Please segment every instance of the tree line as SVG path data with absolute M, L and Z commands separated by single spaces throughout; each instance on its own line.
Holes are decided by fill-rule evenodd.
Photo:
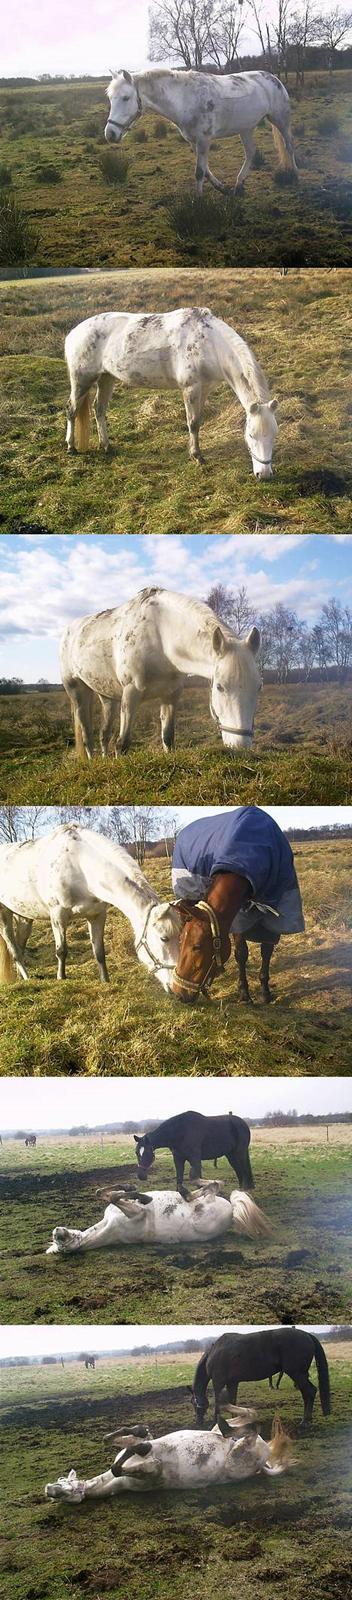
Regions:
M 317 622 L 311 627 L 297 616 L 297 612 L 280 601 L 271 610 L 264 612 L 257 611 L 251 602 L 244 584 L 235 591 L 221 583 L 216 583 L 205 598 L 218 618 L 230 627 L 239 638 L 244 638 L 254 624 L 258 627 L 261 636 L 260 661 L 262 672 L 280 684 L 285 684 L 294 676 L 308 682 L 313 676 L 320 681 L 332 677 L 343 683 L 352 670 L 352 609 L 333 596 L 323 605 Z
M 263 67 L 287 80 L 289 72 L 295 72 L 297 86 L 303 83 L 306 70 L 312 67 L 332 73 L 337 67 L 346 65 L 347 44 L 352 28 L 352 10 L 335 3 L 324 12 L 311 0 L 276 0 L 269 16 L 265 0 L 207 0 L 152 0 L 149 10 L 149 56 L 152 61 L 165 62 L 181 69 L 206 70 L 228 73 L 254 66 L 257 70 Z M 242 41 L 253 33 L 253 55 L 240 54 Z

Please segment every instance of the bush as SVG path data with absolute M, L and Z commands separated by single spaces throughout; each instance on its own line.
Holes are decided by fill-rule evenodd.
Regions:
M 38 247 L 38 237 L 32 229 L 26 215 L 17 204 L 13 196 L 8 196 L 4 190 L 0 195 L 0 266 L 5 267 L 16 265 L 28 266 L 32 261 Z
M 101 154 L 99 163 L 101 172 L 107 183 L 121 185 L 126 182 L 129 163 L 128 157 L 124 153 L 111 150 L 107 150 Z
M 36 168 L 35 175 L 38 183 L 53 185 L 62 182 L 62 174 L 59 168 L 57 168 L 53 163 L 47 163 L 40 167 Z
M 234 203 L 232 199 L 224 199 L 206 191 L 201 197 L 186 191 L 167 196 L 164 202 L 169 221 L 179 239 L 213 238 L 218 240 L 228 233 L 233 221 L 234 209 Z M 236 195 L 236 207 L 238 203 L 238 196 Z
M 147 131 L 143 128 L 136 128 L 134 131 L 134 141 L 141 144 L 145 144 L 148 139 Z
M 168 137 L 168 128 L 166 123 L 162 118 L 156 121 L 154 128 L 154 133 L 156 138 L 160 139 L 164 139 Z
M 9 168 L 4 165 L 0 165 L 0 188 L 10 187 L 12 184 L 12 174 Z

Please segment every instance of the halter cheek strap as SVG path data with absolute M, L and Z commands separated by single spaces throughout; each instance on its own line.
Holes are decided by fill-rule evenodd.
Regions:
M 150 959 L 155 971 L 164 970 L 174 970 L 174 962 L 168 962 L 165 960 L 158 960 L 154 953 L 150 947 L 147 935 L 149 922 L 152 912 L 156 909 L 157 902 L 153 902 L 148 908 L 140 937 L 135 943 L 135 949 L 137 954 L 140 949 L 144 948 Z
M 137 98 L 137 110 L 129 120 L 127 123 L 121 123 L 116 119 L 109 117 L 107 122 L 107 126 L 112 126 L 126 132 L 140 116 L 143 110 L 141 98 L 135 82 L 133 85 Z

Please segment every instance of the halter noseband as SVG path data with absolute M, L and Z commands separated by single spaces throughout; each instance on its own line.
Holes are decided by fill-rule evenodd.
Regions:
M 212 906 L 207 902 L 200 900 L 195 905 L 208 915 L 212 940 L 212 959 L 201 984 L 189 979 L 183 979 L 175 967 L 174 974 L 178 985 L 186 993 L 197 996 L 201 993 L 208 996 L 208 987 L 217 972 L 222 972 L 224 968 L 221 949 L 221 933 L 218 918 Z
M 232 726 L 227 726 L 221 722 L 220 718 L 215 711 L 212 700 L 212 693 L 210 696 L 210 710 L 213 720 L 217 723 L 221 733 L 230 733 L 236 736 L 240 736 L 249 738 L 253 738 L 253 723 L 251 729 L 236 728 Z

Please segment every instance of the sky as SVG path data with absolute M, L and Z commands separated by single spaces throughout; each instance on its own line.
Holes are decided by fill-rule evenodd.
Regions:
M 282 829 L 352 825 L 352 806 L 282 806 L 273 807 L 267 806 L 262 808 L 274 818 Z M 229 807 L 213 806 L 202 807 L 186 806 L 163 807 L 153 806 L 153 819 L 154 823 L 153 838 L 165 838 L 176 820 L 177 832 L 204 814 L 219 814 L 230 809 Z M 36 821 L 36 832 L 42 835 L 46 834 L 65 821 L 65 807 L 43 807 Z M 21 807 L 23 826 L 21 837 L 32 837 L 32 808 Z M 93 816 L 87 815 L 86 827 L 91 826 L 97 830 L 96 810 L 104 811 L 104 825 L 111 807 L 94 808 Z M 73 808 L 69 807 L 69 821 L 74 820 Z M 28 827 L 26 827 L 26 810 L 28 814 Z M 78 819 L 81 823 L 81 813 Z M 124 811 L 123 805 L 119 810 Z
M 153 1119 L 157 1122 L 187 1109 L 199 1110 L 205 1115 L 228 1113 L 258 1118 L 278 1109 L 286 1112 L 293 1109 L 300 1113 L 320 1114 L 352 1111 L 352 1080 L 335 1078 L 285 1079 L 266 1078 L 258 1079 L 195 1079 L 187 1088 L 183 1078 L 139 1078 L 137 1095 L 135 1078 L 91 1080 L 65 1080 L 64 1096 L 61 1078 L 22 1080 L 19 1106 L 18 1083 L 11 1078 L 0 1079 L 0 1133 L 20 1127 L 31 1130 L 67 1128 L 83 1124 L 89 1127 L 106 1122 Z
M 89 73 L 95 76 L 108 76 L 112 71 L 124 66 L 134 71 L 143 70 L 148 66 L 148 0 L 112 0 L 77 0 L 74 6 L 67 0 L 33 0 L 29 9 L 28 0 L 16 0 L 12 8 L 3 7 L 0 28 L 1 76 L 37 76 L 44 72 L 73 74 Z M 245 6 L 246 23 L 241 47 L 244 52 L 255 52 L 259 46 L 252 24 L 249 6 Z M 264 18 L 275 17 L 277 10 L 277 0 L 263 0 L 261 11 Z M 331 8 L 331 0 L 319 0 L 318 11 L 323 13 Z
M 233 589 L 245 584 L 255 611 L 269 610 L 278 600 L 294 608 L 309 625 L 315 622 L 324 602 L 333 594 L 344 603 L 352 603 L 352 537 L 347 535 L 255 535 L 211 536 L 117 536 L 83 538 L 79 536 L 4 536 L 0 537 L 0 578 L 1 600 L 0 639 L 0 676 L 16 676 L 33 683 L 43 676 L 52 682 L 59 682 L 58 641 L 67 622 L 82 615 L 123 603 L 149 582 L 204 600 L 215 582 L 221 581 Z
M 154 1349 L 168 1341 L 192 1338 L 214 1339 L 225 1331 L 244 1332 L 255 1331 L 255 1325 L 198 1325 L 145 1325 L 138 1327 L 127 1325 L 120 1328 L 113 1325 L 96 1327 L 80 1325 L 78 1330 L 73 1326 L 16 1326 L 0 1328 L 0 1358 L 23 1355 L 30 1357 L 52 1354 L 87 1351 L 103 1352 L 112 1349 L 117 1353 L 122 1350 L 148 1344 Z M 307 1325 L 321 1337 L 329 1325 Z

